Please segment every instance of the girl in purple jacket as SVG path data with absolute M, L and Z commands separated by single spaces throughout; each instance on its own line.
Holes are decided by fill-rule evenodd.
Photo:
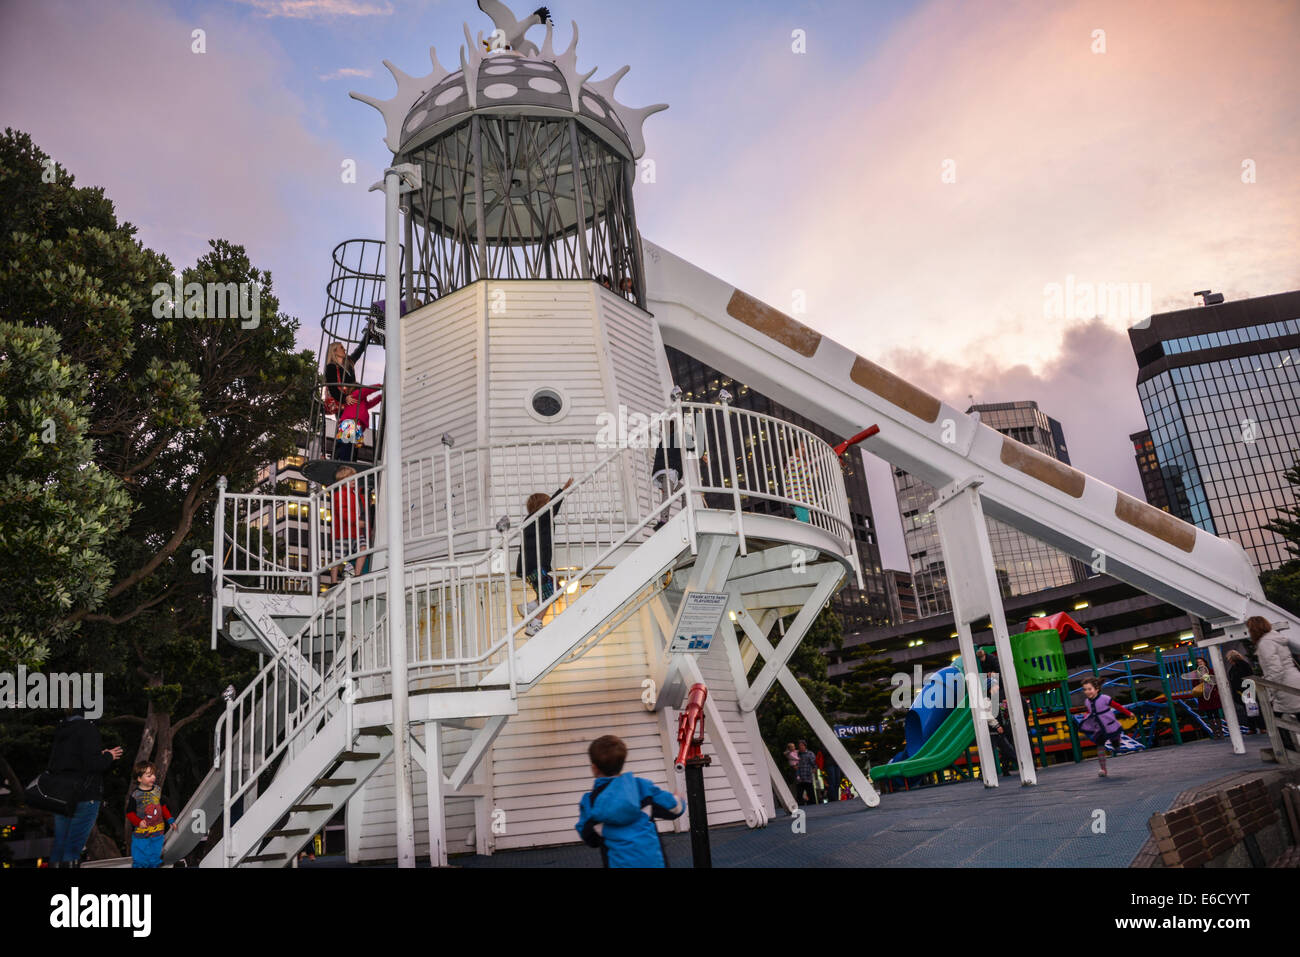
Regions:
M 1115 712 L 1128 717 L 1134 717 L 1130 711 L 1107 695 L 1101 693 L 1101 681 L 1094 676 L 1083 679 L 1082 685 L 1085 697 L 1085 714 L 1080 723 L 1080 727 L 1093 741 L 1096 746 L 1100 766 L 1099 777 L 1108 777 L 1106 762 L 1106 745 L 1108 744 L 1118 752 L 1122 736 L 1122 729 Z

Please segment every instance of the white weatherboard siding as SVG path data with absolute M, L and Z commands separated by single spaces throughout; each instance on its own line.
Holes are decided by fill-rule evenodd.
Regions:
M 524 518 L 524 500 L 531 491 L 552 491 L 571 475 L 577 478 L 615 451 L 593 448 L 602 424 L 624 412 L 651 415 L 666 409 L 670 383 L 661 340 L 652 317 L 591 282 L 477 282 L 409 315 L 404 321 L 404 457 L 442 455 L 441 434 L 450 431 L 458 445 L 517 446 L 509 451 L 495 448 L 476 476 L 491 483 L 482 494 L 457 472 L 452 487 L 492 522 L 505 513 L 515 525 Z M 519 698 L 518 709 L 483 760 L 480 779 L 492 782 L 486 810 L 504 812 L 504 832 L 491 836 L 498 850 L 574 842 L 578 801 L 593 782 L 586 748 L 599 735 L 615 733 L 629 744 L 627 769 L 680 794 L 685 781 L 670 770 L 675 748 L 676 715 L 646 711 L 641 683 L 655 671 L 647 652 L 645 613 L 633 616 L 577 660 L 561 665 Z M 353 860 L 381 860 L 396 857 L 392 765 L 380 770 L 348 810 L 349 844 Z M 721 641 L 699 663 L 751 781 L 770 809 L 770 789 L 754 717 L 735 710 L 737 695 Z M 630 518 L 625 500 L 631 477 L 611 476 L 606 488 L 586 491 L 557 516 L 557 567 L 584 561 L 578 542 L 597 522 Z M 705 772 L 711 824 L 741 822 L 745 818 L 718 756 Z M 447 851 L 463 853 L 475 820 L 473 798 L 447 798 Z M 564 397 L 565 412 L 553 420 L 540 419 L 528 410 L 534 391 L 552 387 Z M 417 847 L 427 857 L 427 798 L 423 770 L 414 769 Z M 444 728 L 444 767 L 448 773 L 467 746 L 469 732 Z M 440 497 L 443 480 L 440 473 L 427 478 Z M 643 450 L 647 472 L 653 448 Z M 422 742 L 425 730 L 419 725 L 412 731 Z M 420 557 L 408 544 L 408 562 Z

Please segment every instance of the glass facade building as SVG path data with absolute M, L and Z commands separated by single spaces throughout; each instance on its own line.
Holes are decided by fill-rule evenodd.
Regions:
M 1154 315 L 1148 326 L 1128 330 L 1139 367 L 1137 387 L 1171 512 L 1209 532 L 1235 540 L 1243 546 L 1258 571 L 1273 569 L 1289 559 L 1283 540 L 1265 528 L 1295 498 L 1284 476 L 1300 451 L 1300 291 Z
M 911 565 L 917 609 L 921 618 L 952 612 L 946 573 L 934 516 L 929 510 L 937 495 L 937 490 L 903 470 L 895 468 L 894 477 L 905 541 Z M 986 520 L 997 579 L 1004 599 L 1082 581 L 1087 572 L 1081 563 L 1035 538 L 994 519 Z M 1033 401 L 973 405 L 967 412 L 979 412 L 983 424 L 1069 465 L 1068 451 L 1059 422 L 1043 413 Z
M 851 454 L 840 457 L 865 588 L 860 591 L 851 581 L 831 600 L 831 607 L 840 617 L 846 634 L 892 624 L 894 614 L 885 572 L 882 567 L 873 521 L 869 492 L 860 454 Z M 733 395 L 733 407 L 770 415 L 806 429 L 834 445 L 844 438 L 792 411 L 746 385 L 677 349 L 665 347 L 673 382 L 682 389 L 684 401 L 716 402 L 719 391 L 725 389 Z M 780 505 L 758 501 L 746 507 L 754 510 L 779 509 Z

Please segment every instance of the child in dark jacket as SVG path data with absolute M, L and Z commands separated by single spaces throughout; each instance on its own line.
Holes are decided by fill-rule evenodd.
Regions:
M 1107 695 L 1101 693 L 1101 680 L 1095 677 L 1087 677 L 1082 683 L 1085 699 L 1085 714 L 1079 726 L 1093 741 L 1096 747 L 1100 766 L 1099 777 L 1108 777 L 1106 761 L 1106 745 L 1112 746 L 1117 753 L 1122 739 L 1122 729 L 1115 711 L 1127 717 L 1134 717 L 1130 711 Z
M 133 827 L 131 850 L 134 868 L 160 868 L 162 861 L 162 853 L 168 823 L 174 829 L 176 825 L 169 810 L 162 802 L 162 790 L 156 783 L 156 768 L 151 762 L 140 762 L 135 766 L 134 771 L 137 786 L 130 794 L 135 809 L 127 814 L 127 819 Z
M 595 779 L 593 789 L 582 797 L 576 828 L 584 843 L 601 850 L 604 866 L 624 868 L 663 868 L 667 865 L 657 829 L 651 818 L 675 819 L 685 812 L 685 803 L 677 796 L 656 786 L 650 781 L 622 771 L 627 755 L 626 743 L 614 735 L 605 735 L 592 742 L 588 751 Z M 650 816 L 642 811 L 648 808 Z

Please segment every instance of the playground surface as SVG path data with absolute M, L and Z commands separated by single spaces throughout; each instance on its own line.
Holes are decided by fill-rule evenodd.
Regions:
M 1129 867 L 1149 837 L 1147 822 L 1152 814 L 1169 810 L 1183 792 L 1204 788 L 1224 777 L 1240 783 L 1244 772 L 1270 772 L 1279 766 L 1260 761 L 1266 736 L 1246 736 L 1246 754 L 1234 755 L 1227 739 L 1206 740 L 1125 755 L 1109 761 L 1110 778 L 1098 778 L 1096 760 L 1040 768 L 1036 787 L 1020 787 L 1018 777 L 1003 779 L 998 789 L 985 789 L 978 780 L 881 795 L 881 805 L 870 810 L 857 801 L 806 807 L 805 833 L 794 833 L 791 818 L 782 813 L 764 829 L 752 830 L 739 826 L 714 829 L 709 833 L 714 867 Z M 580 844 L 453 858 L 454 867 L 600 867 L 600 854 Z M 691 867 L 689 834 L 663 835 L 671 867 Z

